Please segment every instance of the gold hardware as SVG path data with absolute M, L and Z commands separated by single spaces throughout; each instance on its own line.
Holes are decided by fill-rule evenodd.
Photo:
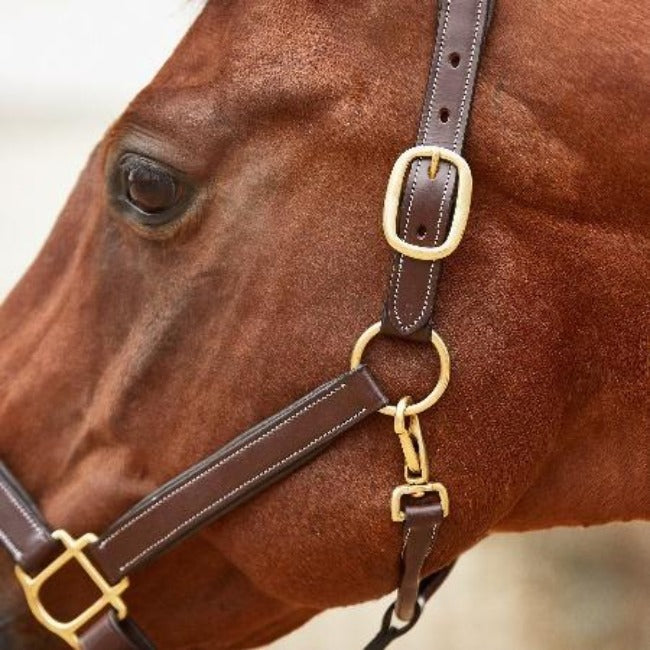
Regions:
M 432 391 L 423 399 L 417 403 L 409 404 L 404 410 L 404 416 L 412 416 L 428 409 L 438 401 L 444 392 L 449 382 L 450 374 L 450 362 L 449 353 L 443 339 L 432 329 L 431 336 L 431 341 L 438 354 L 440 363 L 440 370 L 438 380 Z M 351 356 L 351 369 L 354 369 L 360 365 L 364 351 L 369 342 L 380 332 L 382 322 L 376 322 L 364 331 L 355 344 Z M 396 405 L 387 405 L 378 411 L 383 414 L 395 417 L 397 413 Z
M 52 533 L 52 537 L 60 541 L 66 550 L 46 568 L 33 578 L 26 574 L 19 566 L 15 567 L 16 576 L 24 590 L 27 602 L 34 616 L 44 627 L 67 643 L 71 647 L 77 649 L 81 647 L 77 632 L 105 608 L 109 606 L 114 608 L 119 619 L 124 619 L 127 614 L 127 608 L 120 595 L 129 587 L 129 579 L 125 577 L 117 585 L 110 585 L 90 561 L 83 551 L 86 546 L 97 541 L 97 537 L 89 533 L 75 540 L 65 530 L 58 530 Z M 46 610 L 39 597 L 39 593 L 44 583 L 54 575 L 72 559 L 76 560 L 100 591 L 102 596 L 84 612 L 69 622 L 58 621 Z
M 394 429 L 399 438 L 405 460 L 404 471 L 405 479 L 408 484 L 423 484 L 429 482 L 429 467 L 427 454 L 418 416 L 412 414 L 407 427 L 405 419 L 405 410 L 411 402 L 410 396 L 406 396 L 397 403 L 394 425 Z
M 436 146 L 422 145 L 408 149 L 400 155 L 395 163 L 388 182 L 383 209 L 383 230 L 387 241 L 392 248 L 409 257 L 422 260 L 434 261 L 450 255 L 460 243 L 467 223 L 471 201 L 472 189 L 472 176 L 469 166 L 462 156 L 448 149 Z M 411 244 L 400 238 L 397 232 L 398 212 L 405 176 L 409 166 L 417 158 L 431 158 L 429 177 L 434 178 L 442 158 L 456 167 L 458 174 L 456 203 L 448 235 L 444 242 L 437 246 L 430 247 Z
M 418 497 L 430 492 L 436 492 L 439 496 L 444 517 L 449 516 L 449 499 L 447 491 L 443 484 L 439 483 L 428 483 L 424 484 L 414 485 L 407 484 L 396 487 L 393 491 L 391 501 L 391 517 L 394 522 L 403 522 L 405 519 L 405 514 L 402 508 L 402 498 L 407 495 Z

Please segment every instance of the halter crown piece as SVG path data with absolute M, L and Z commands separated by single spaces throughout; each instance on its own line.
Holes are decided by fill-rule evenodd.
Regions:
M 481 51 L 489 27 L 491 0 L 440 0 L 436 41 L 416 145 L 398 156 L 388 183 L 383 212 L 383 232 L 395 256 L 382 318 L 361 335 L 352 351 L 351 370 L 313 390 L 283 410 L 246 431 L 142 500 L 99 536 L 88 533 L 76 539 L 63 530 L 52 531 L 35 504 L 6 466 L 0 462 L 0 543 L 16 563 L 16 574 L 33 615 L 42 625 L 73 648 L 88 650 L 151 650 L 155 647 L 129 617 L 124 595 L 128 587 L 130 574 L 187 536 L 220 517 L 324 451 L 333 440 L 359 422 L 378 412 L 394 418 L 393 427 L 404 456 L 404 478 L 387 497 L 387 513 L 404 528 L 397 599 L 383 617 L 381 629 L 365 650 L 381 650 L 416 624 L 424 605 L 450 572 L 452 564 L 422 579 L 422 567 L 434 546 L 440 527 L 450 512 L 450 499 L 444 484 L 432 480 L 419 415 L 437 403 L 449 383 L 450 363 L 447 346 L 430 325 L 441 260 L 451 254 L 460 243 L 467 224 L 472 193 L 472 174 L 461 154 Z M 360 362 L 366 345 L 378 334 L 432 344 L 440 360 L 439 378 L 429 395 L 417 401 L 406 395 L 391 405 L 366 366 Z M 96 586 L 100 595 L 93 605 L 70 621 L 58 621 L 47 610 L 39 598 L 41 587 L 71 561 L 76 561 Z

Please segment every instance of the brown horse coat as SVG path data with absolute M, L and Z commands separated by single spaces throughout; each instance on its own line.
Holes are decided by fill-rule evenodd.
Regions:
M 95 150 L 45 247 L 0 312 L 0 455 L 35 496 L 52 524 L 75 533 L 98 531 L 157 485 L 345 367 L 355 337 L 379 316 L 391 256 L 378 227 L 385 183 L 395 157 L 413 143 L 435 27 L 433 2 L 370 0 L 336 3 L 211 0 L 163 69 L 113 126 Z M 499 1 L 479 78 L 465 153 L 476 179 L 470 225 L 460 249 L 445 264 L 435 321 L 453 353 L 452 381 L 444 400 L 423 418 L 435 476 L 448 485 L 453 510 L 426 568 L 440 567 L 493 530 L 525 530 L 561 524 L 583 525 L 650 517 L 647 410 L 648 162 L 647 8 L 603 2 Z M 132 612 L 162 648 L 246 647 L 279 636 L 325 607 L 377 597 L 396 587 L 400 530 L 388 517 L 388 493 L 400 478 L 401 456 L 388 419 L 378 416 L 346 435 L 319 459 L 135 576 L 128 597 Z M 113 200 L 108 180 L 124 152 L 138 152 L 179 171 L 195 191 L 181 219 L 157 231 L 134 225 Z M 431 352 L 395 342 L 379 342 L 367 357 L 390 395 L 424 395 L 435 372 Z M 1 598 L 14 602 L 8 566 L 2 565 Z M 78 588 L 66 586 L 68 603 Z

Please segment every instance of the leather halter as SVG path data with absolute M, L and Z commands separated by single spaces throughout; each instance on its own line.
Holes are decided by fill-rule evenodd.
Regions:
M 425 603 L 451 571 L 451 565 L 421 580 L 421 573 L 450 505 L 443 485 L 429 481 L 429 465 L 417 415 L 437 401 L 448 381 L 448 355 L 443 342 L 432 329 L 431 320 L 441 259 L 453 252 L 464 232 L 471 194 L 471 175 L 461 153 L 482 46 L 488 30 L 491 0 L 440 0 L 437 37 L 416 146 L 400 156 L 390 177 L 384 209 L 384 234 L 396 253 L 382 319 L 363 334 L 353 352 L 352 370 L 317 388 L 288 407 L 233 439 L 229 443 L 155 491 L 125 514 L 100 537 L 88 534 L 74 541 L 65 531 L 52 531 L 10 470 L 0 462 L 0 542 L 16 563 L 16 574 L 35 618 L 73 647 L 85 650 L 146 650 L 154 647 L 128 617 L 123 595 L 128 587 L 131 572 L 324 451 L 334 439 L 359 422 L 379 411 L 395 416 L 395 428 L 404 452 L 406 482 L 395 489 L 391 504 L 393 521 L 403 521 L 404 538 L 400 560 L 401 575 L 395 604 L 386 613 L 380 631 L 365 650 L 380 650 L 415 625 Z M 406 397 L 392 407 L 367 368 L 359 362 L 366 343 L 379 332 L 404 339 L 433 342 L 441 357 L 442 374 L 432 394 L 415 405 Z M 39 588 L 68 561 L 76 560 L 96 585 L 102 597 L 72 622 L 62 623 L 52 618 L 39 601 Z M 401 627 L 393 625 L 393 615 L 406 623 Z

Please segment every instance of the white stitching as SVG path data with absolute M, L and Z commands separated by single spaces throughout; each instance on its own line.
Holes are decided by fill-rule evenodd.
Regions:
M 11 540 L 4 531 L 0 529 L 0 538 L 7 547 L 13 554 L 15 560 L 19 560 L 23 555 L 21 551 L 13 544 Z
M 433 526 L 432 533 L 430 543 L 426 552 L 422 557 L 419 566 L 417 573 L 419 575 L 421 574 L 424 564 L 430 553 L 432 549 L 435 536 L 439 526 L 439 522 Z
M 410 526 L 407 530 L 403 543 L 401 552 L 401 556 L 404 557 L 404 553 L 411 533 L 412 528 Z
M 120 567 L 120 572 L 124 572 L 141 558 L 173 536 L 185 527 L 208 512 L 217 505 L 227 499 L 270 472 L 286 463 L 294 457 L 302 453 L 339 429 L 343 427 L 363 414 L 368 409 L 362 408 L 349 418 L 332 428 L 328 431 L 301 448 L 293 452 L 287 456 L 243 483 L 207 506 L 177 526 L 167 534 L 135 556 Z
M 449 0 L 446 7 L 440 46 L 437 57 L 431 95 L 427 111 L 427 115 L 425 120 L 423 136 L 418 140 L 421 143 L 425 141 L 428 135 L 433 108 L 433 104 L 436 96 L 439 74 L 450 14 L 451 0 Z M 419 316 L 408 325 L 404 325 L 399 314 L 397 306 L 400 293 L 401 279 L 404 260 L 404 255 L 400 253 L 398 259 L 397 275 L 395 285 L 395 289 L 393 297 L 393 312 L 399 324 L 400 329 L 403 331 L 409 327 L 420 318 L 428 305 L 429 294 L 430 290 L 430 278 L 432 274 L 433 264 L 429 271 L 429 279 L 427 283 L 427 292 L 425 298 L 425 304 Z M 409 196 L 409 203 L 405 220 L 404 232 L 407 232 L 410 221 L 413 202 L 417 182 L 413 182 Z M 416 180 L 421 166 L 421 160 L 417 160 L 414 177 Z
M 429 555 L 432 549 L 435 536 L 439 526 L 439 522 L 433 526 L 430 543 L 425 553 L 422 557 L 418 569 L 417 574 L 420 575 L 425 562 Z
M 424 557 L 423 564 L 426 559 L 431 552 L 435 540 L 436 534 L 438 530 L 440 523 L 436 523 L 432 529 L 432 531 L 428 548 Z
M 36 522 L 35 520 L 29 513 L 17 500 L 14 496 L 2 482 L 0 482 L 0 487 L 20 514 L 22 515 L 29 525 L 36 533 L 38 537 L 43 537 L 43 533 L 40 526 Z
M 342 383 L 328 393 L 303 407 L 302 409 L 276 425 L 264 434 L 231 453 L 216 464 L 208 468 L 171 492 L 162 499 L 154 503 L 137 516 L 127 522 L 116 531 L 100 542 L 99 548 L 103 550 L 109 543 L 138 521 L 189 486 L 200 480 L 235 457 L 263 440 L 293 420 L 311 409 L 318 404 L 328 399 L 337 392 L 346 387 L 346 383 Z
M 427 280 L 427 286 L 423 306 L 419 314 L 409 323 L 405 325 L 402 321 L 397 306 L 399 299 L 404 258 L 404 254 L 399 254 L 397 274 L 392 302 L 393 312 L 402 331 L 409 329 L 420 319 L 428 308 L 432 287 L 433 271 L 436 263 L 430 264 Z M 453 149 L 457 147 L 460 129 L 464 116 L 469 85 L 479 32 L 483 0 L 478 0 L 477 9 L 473 38 L 464 86 L 463 94 L 454 136 Z M 432 91 L 431 100 L 429 104 L 423 137 L 419 141 L 425 141 L 429 130 L 433 102 L 437 88 L 438 77 L 447 28 L 451 4 L 451 0 L 447 4 L 441 39 Z M 434 245 L 438 245 L 443 212 L 451 174 L 451 166 L 447 171 L 444 189 L 439 208 Z M 414 197 L 416 183 L 414 181 L 409 197 L 409 204 L 405 221 L 404 232 L 408 229 Z M 415 179 L 420 168 L 421 161 L 416 162 Z
M 436 534 L 440 524 L 435 524 L 432 529 L 429 546 L 423 558 L 422 565 L 430 553 L 432 549 L 435 539 Z M 404 557 L 404 553 L 406 549 L 407 545 L 412 529 L 412 527 L 409 527 L 405 536 L 401 552 L 401 556 Z

